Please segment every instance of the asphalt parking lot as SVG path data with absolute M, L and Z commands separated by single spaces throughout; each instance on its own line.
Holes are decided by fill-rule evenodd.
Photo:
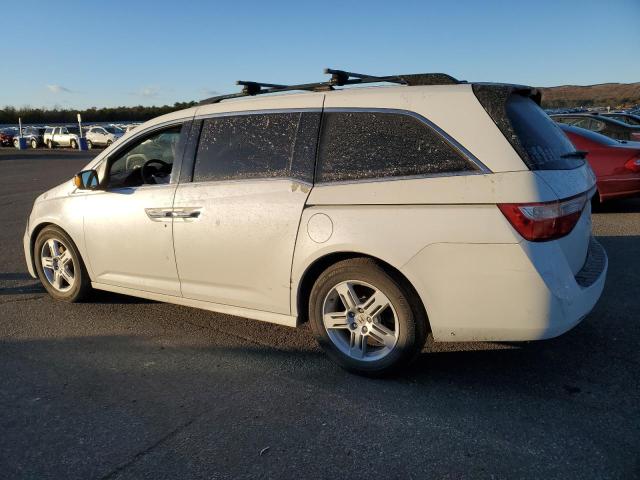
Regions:
M 634 478 L 640 474 L 640 199 L 615 202 L 594 215 L 594 231 L 610 256 L 608 281 L 600 303 L 581 325 L 558 339 L 522 344 L 429 344 L 416 363 L 399 377 L 377 381 L 350 375 L 334 365 L 318 350 L 308 328 L 294 329 L 107 293 L 97 293 L 90 303 L 68 305 L 52 301 L 25 270 L 21 239 L 32 202 L 39 193 L 69 178 L 95 154 L 65 150 L 18 151 L 0 148 L 0 343 L 0 478 L 122 479 L 127 478 L 421 478 Z

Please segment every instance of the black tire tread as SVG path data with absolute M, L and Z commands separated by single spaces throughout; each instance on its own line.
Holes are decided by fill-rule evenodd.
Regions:
M 309 304 L 309 317 L 311 328 L 319 344 L 334 361 L 347 370 L 359 374 L 376 377 L 391 374 L 412 362 L 419 354 L 426 340 L 427 322 L 423 307 L 416 299 L 412 289 L 407 286 L 405 281 L 388 271 L 374 259 L 369 257 L 355 257 L 339 261 L 329 267 L 319 275 L 312 289 Z M 322 308 L 320 295 L 327 289 L 327 285 L 334 285 L 345 279 L 355 277 L 374 280 L 369 282 L 380 288 L 385 288 L 385 293 L 390 296 L 396 310 L 400 317 L 404 316 L 405 344 L 397 348 L 396 352 L 376 362 L 369 363 L 359 362 L 346 356 L 335 347 L 327 335 L 321 318 L 317 315 L 318 309 Z

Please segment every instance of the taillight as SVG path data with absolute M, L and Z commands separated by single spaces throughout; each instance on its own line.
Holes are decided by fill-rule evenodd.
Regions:
M 557 201 L 530 203 L 503 203 L 497 205 L 501 211 L 520 235 L 527 240 L 537 242 L 553 240 L 564 236 L 570 233 L 576 225 L 589 198 L 589 191 L 566 199 Z
M 630 171 L 636 173 L 640 173 L 640 157 L 637 158 L 633 159 L 632 159 L 626 162 L 625 164 L 625 168 Z
M 640 132 L 632 132 L 631 134 L 632 140 L 640 140 Z

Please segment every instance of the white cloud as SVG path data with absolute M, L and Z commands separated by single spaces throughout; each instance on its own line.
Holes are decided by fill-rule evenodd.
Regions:
M 150 98 L 158 96 L 159 92 L 159 88 L 155 86 L 148 86 L 142 88 L 133 95 L 135 95 L 143 97 Z
M 47 89 L 51 92 L 55 94 L 64 93 L 71 93 L 73 92 L 69 89 L 63 86 L 59 85 L 46 85 Z

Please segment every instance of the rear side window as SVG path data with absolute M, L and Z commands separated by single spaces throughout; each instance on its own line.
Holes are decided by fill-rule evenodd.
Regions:
M 199 182 L 206 181 L 234 180 L 264 178 L 294 178 L 309 182 L 313 181 L 313 168 L 320 116 L 319 112 L 293 112 L 289 113 L 272 113 L 217 117 L 204 120 L 195 162 L 193 181 Z
M 517 141 L 525 152 L 518 152 L 531 170 L 546 170 L 571 169 L 582 165 L 584 161 L 578 158 L 573 158 L 569 155 L 576 150 L 573 145 L 562 131 L 553 121 L 533 100 L 528 97 L 516 94 L 509 97 L 506 103 L 506 114 L 515 134 Z
M 406 114 L 378 112 L 329 112 L 324 114 L 320 145 L 316 180 L 322 182 L 343 181 L 390 177 L 424 175 L 475 170 L 475 166 L 468 161 L 444 140 L 442 136 L 418 119 Z

